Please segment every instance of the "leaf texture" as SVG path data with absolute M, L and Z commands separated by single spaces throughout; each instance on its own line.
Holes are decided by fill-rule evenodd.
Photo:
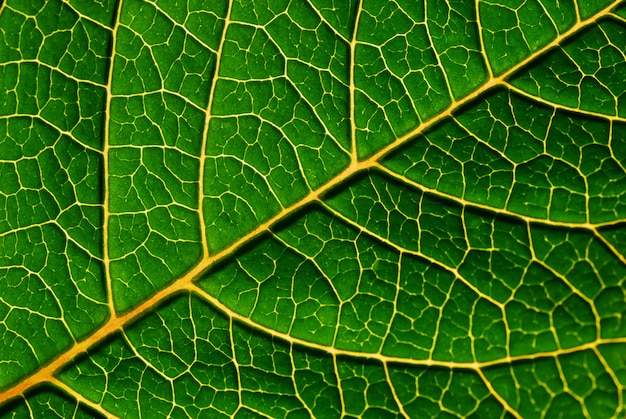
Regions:
M 626 377 L 626 2 L 612 0 L 394 0 L 231 0 L 102 0 L 8 1 L 0 6 L 0 414 L 15 418 L 388 417 L 564 417 L 623 418 Z

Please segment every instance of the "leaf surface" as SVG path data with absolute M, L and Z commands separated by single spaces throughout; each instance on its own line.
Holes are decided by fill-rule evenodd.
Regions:
M 623 1 L 596 0 L 396 1 L 355 0 L 227 1 L 54 0 L 34 2 L 6 1 L 0 9 L 0 409 L 2 417 L 471 417 L 623 417 L 626 376 L 626 8 Z

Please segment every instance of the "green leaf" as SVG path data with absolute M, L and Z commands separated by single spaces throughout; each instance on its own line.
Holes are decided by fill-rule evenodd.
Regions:
M 626 374 L 626 2 L 617 0 L 291 1 L 8 0 L 0 8 L 0 417 L 122 417 L 126 418 L 275 417 L 549 417 L 625 417 Z

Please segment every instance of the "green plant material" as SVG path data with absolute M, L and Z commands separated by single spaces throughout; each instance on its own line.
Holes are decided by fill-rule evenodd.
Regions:
M 358 1 L 306 0 L 278 1 L 9 0 L 0 7 L 0 417 L 246 418 L 251 417 L 524 417 L 624 417 L 626 374 L 626 2 L 597 0 Z

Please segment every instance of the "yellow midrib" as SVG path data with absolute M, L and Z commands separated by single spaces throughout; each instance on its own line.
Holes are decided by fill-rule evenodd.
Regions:
M 199 291 L 192 282 L 198 279 L 215 264 L 233 254 L 244 245 L 260 235 L 269 231 L 273 225 L 313 202 L 318 201 L 323 194 L 341 184 L 356 174 L 375 166 L 381 158 L 434 125 L 451 116 L 456 110 L 497 86 L 514 73 L 585 27 L 596 22 L 623 1 L 616 0 L 609 6 L 603 9 L 588 19 L 581 21 L 546 45 L 501 75 L 493 78 L 462 99 L 452 102 L 448 109 L 423 123 L 415 129 L 400 137 L 365 160 L 354 162 L 336 177 L 298 202 L 285 209 L 256 228 L 217 253 L 206 256 L 189 272 L 123 315 L 113 316 L 101 327 L 86 338 L 74 345 L 34 373 L 0 393 L 0 404 L 19 396 L 38 385 L 56 380 L 53 375 L 67 365 L 79 355 L 138 319 L 169 297 L 181 291 Z M 495 364 L 496 363 L 456 363 L 453 367 L 478 368 Z M 241 321 L 243 317 L 219 304 L 219 309 L 226 312 L 231 318 L 236 318 Z M 542 354 L 544 356 L 552 356 L 584 349 L 582 346 L 573 349 Z M 302 341 L 298 343 L 333 352 L 338 350 Z M 388 357 L 387 362 L 414 362 L 407 360 Z M 383 355 L 363 353 L 363 357 L 381 358 Z M 594 347 L 605 341 L 595 341 L 584 346 Z M 533 359 L 541 354 L 519 357 L 519 359 Z M 248 319 L 247 323 L 260 329 L 266 330 Z M 425 360 L 419 365 L 427 365 L 436 361 Z M 609 341 L 614 342 L 626 343 L 626 338 Z M 514 358 L 497 361 L 514 362 Z M 211 299 L 214 306 L 218 303 L 216 299 Z M 110 82 L 107 91 L 110 97 Z M 104 150 L 106 160 L 107 143 Z M 105 191 L 105 199 L 109 192 Z

